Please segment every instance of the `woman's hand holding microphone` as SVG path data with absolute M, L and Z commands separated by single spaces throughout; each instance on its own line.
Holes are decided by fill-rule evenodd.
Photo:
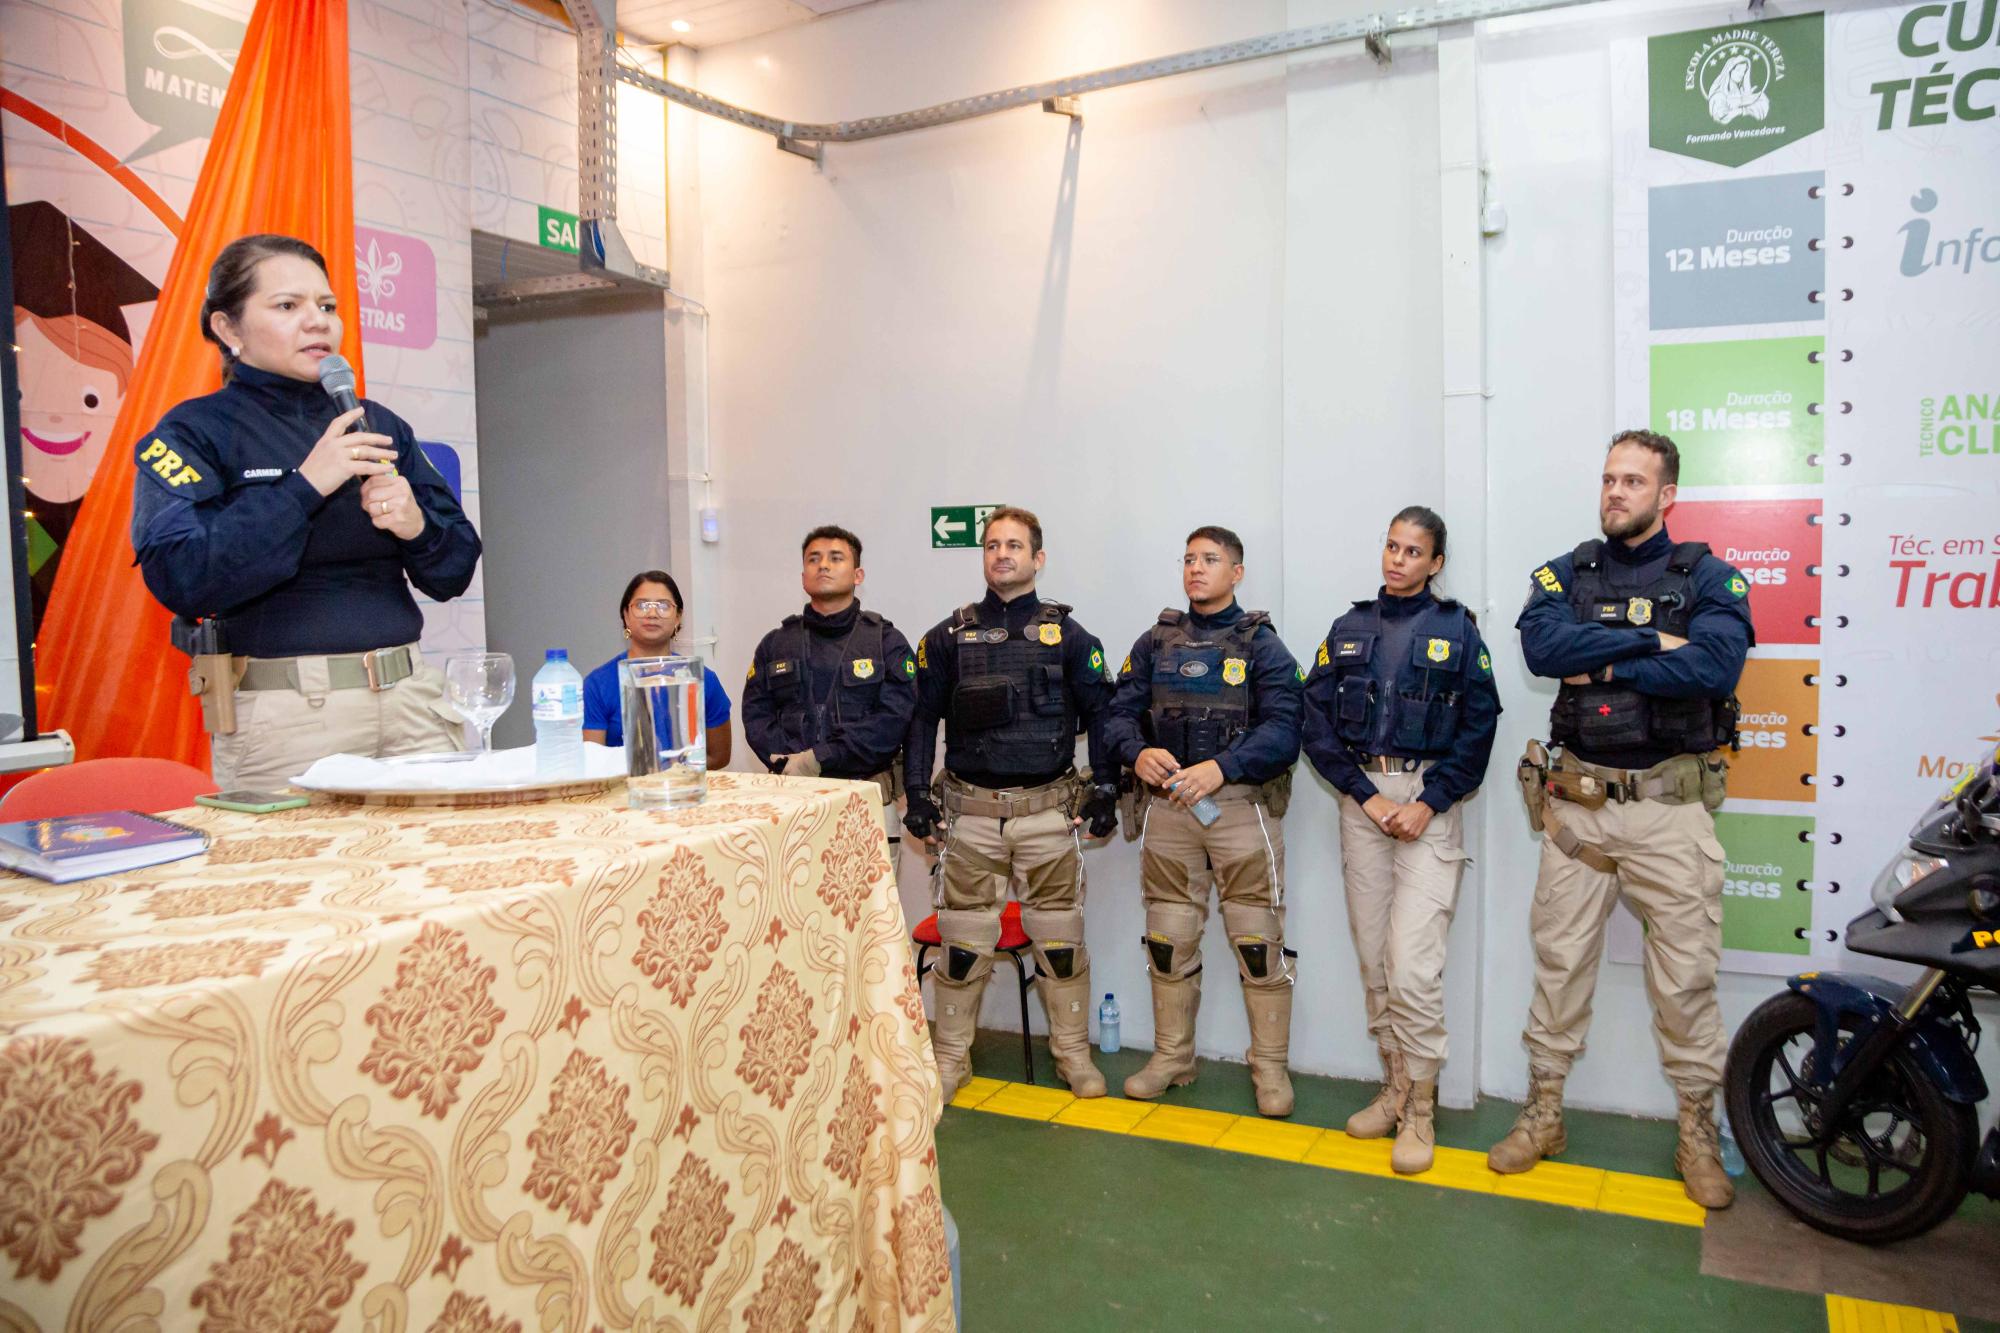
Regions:
M 422 534 L 426 520 L 407 479 L 397 474 L 394 441 L 384 435 L 363 431 L 345 433 L 360 418 L 364 409 L 358 407 L 335 418 L 297 470 L 322 496 L 330 496 L 353 478 L 362 478 L 360 499 L 373 525 L 406 542 Z

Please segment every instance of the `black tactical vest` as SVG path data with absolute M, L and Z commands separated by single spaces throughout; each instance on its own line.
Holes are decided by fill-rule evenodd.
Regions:
M 1185 767 L 1215 758 L 1250 726 L 1252 653 L 1251 646 L 1259 627 L 1271 624 L 1269 614 L 1259 611 L 1246 612 L 1231 626 L 1197 630 L 1191 617 L 1177 608 L 1163 609 L 1151 633 L 1152 671 L 1147 733 L 1151 743 L 1170 752 Z
M 1577 746 L 1588 752 L 1665 748 L 1670 754 L 1700 754 L 1734 744 L 1738 705 L 1733 695 L 1724 699 L 1674 699 L 1645 694 L 1615 678 L 1610 683 L 1562 684 L 1551 712 L 1551 739 L 1559 744 Z M 1642 627 L 1686 638 L 1697 596 L 1694 571 L 1710 549 L 1704 542 L 1676 543 L 1666 567 L 1652 582 L 1639 589 L 1612 589 L 1603 570 L 1603 541 L 1591 539 L 1575 548 L 1569 600 L 1581 623 Z
M 1457 601 L 1439 598 L 1414 616 L 1407 661 L 1377 661 L 1382 636 L 1380 611 L 1375 599 L 1359 603 L 1334 623 L 1325 645 L 1335 677 L 1335 731 L 1342 741 L 1362 753 L 1417 758 L 1438 757 L 1450 752 L 1464 704 L 1474 626 L 1470 613 Z
M 953 771 L 1033 777 L 1061 771 L 1073 765 L 1077 719 L 1065 686 L 1061 622 L 1071 609 L 1062 603 L 1042 602 L 1032 620 L 1018 633 L 1001 624 L 982 626 L 980 603 L 962 607 L 947 629 L 955 647 L 956 677 L 950 714 L 946 720 L 946 767 Z
M 816 691 L 811 680 L 810 635 L 800 614 L 784 619 L 767 658 L 767 685 L 777 710 L 786 753 L 801 751 L 828 739 L 834 721 L 860 719 L 876 709 L 888 666 L 883 657 L 883 616 L 863 609 L 847 636 L 831 690 Z

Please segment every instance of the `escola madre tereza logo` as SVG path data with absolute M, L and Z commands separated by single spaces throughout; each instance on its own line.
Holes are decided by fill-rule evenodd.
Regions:
M 1650 143 L 1653 148 L 1731 167 L 1738 167 L 1819 131 L 1824 125 L 1824 15 L 1815 14 L 1658 36 L 1648 41 Z

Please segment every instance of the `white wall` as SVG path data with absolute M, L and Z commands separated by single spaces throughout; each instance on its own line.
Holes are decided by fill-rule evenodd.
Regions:
M 708 119 L 696 126 L 694 162 L 674 161 L 674 181 L 699 171 L 700 256 L 677 224 L 674 274 L 713 310 L 713 439 L 725 534 L 718 564 L 717 658 L 738 680 L 758 637 L 798 604 L 797 536 L 817 521 L 841 521 L 862 533 L 871 579 L 863 598 L 915 634 L 982 592 L 976 554 L 929 549 L 929 505 L 1012 501 L 1038 510 L 1048 531 L 1044 594 L 1073 603 L 1116 661 L 1163 605 L 1177 604 L 1180 537 L 1204 521 L 1234 526 L 1249 547 L 1245 603 L 1271 610 L 1295 653 L 1307 659 L 1338 608 L 1374 590 L 1379 533 L 1394 508 L 1441 495 L 1435 69 L 1425 42 L 1411 42 L 1386 74 L 1358 52 L 1318 53 L 1085 97 L 1082 129 L 1029 111 L 862 145 L 829 147 L 824 171 L 775 151 L 768 138 Z M 806 120 L 890 111 L 1326 19 L 1332 5 L 891 3 L 702 54 L 692 70 L 699 87 L 725 99 Z M 1289 824 L 1291 939 L 1302 955 L 1293 1062 L 1301 1069 L 1358 1074 L 1372 1068 L 1345 924 L 1329 796 L 1307 777 Z M 1117 841 L 1088 855 L 1089 931 L 1098 988 L 1121 995 L 1129 1041 L 1151 1041 L 1135 847 Z M 1204 1053 L 1240 1059 L 1248 1037 L 1218 921 L 1206 944 L 1213 977 L 1198 1037 Z M 914 858 L 904 865 L 906 909 L 928 913 L 927 885 Z M 1009 1000 L 996 986 L 985 1017 L 1006 1026 Z M 1476 1063 L 1469 1055 L 1452 1071 L 1469 1098 Z

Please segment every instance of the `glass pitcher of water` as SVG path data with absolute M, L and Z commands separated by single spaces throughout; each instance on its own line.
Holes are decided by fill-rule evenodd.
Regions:
M 706 793 L 705 673 L 702 659 L 694 655 L 623 659 L 618 665 L 630 808 L 641 809 L 687 806 L 702 802 Z

